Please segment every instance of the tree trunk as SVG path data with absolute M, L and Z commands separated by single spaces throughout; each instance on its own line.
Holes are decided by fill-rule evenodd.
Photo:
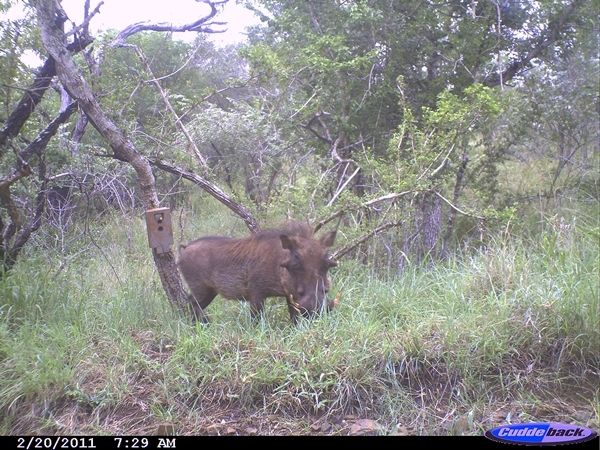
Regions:
M 437 246 L 440 234 L 442 229 L 441 224 L 442 216 L 441 199 L 433 192 L 423 192 L 417 207 L 419 209 L 416 211 L 418 232 L 420 236 L 419 243 L 419 247 L 417 251 L 419 263 L 429 260 L 431 261 L 437 259 Z
M 65 49 L 64 34 L 55 24 L 57 13 L 55 2 L 41 0 L 36 3 L 38 21 L 44 46 L 55 62 L 57 75 L 65 88 L 72 98 L 76 99 L 89 120 L 98 131 L 109 143 L 114 153 L 114 158 L 127 162 L 135 169 L 141 189 L 143 201 L 146 209 L 158 208 L 159 204 L 153 172 L 147 159 L 136 150 L 132 142 L 110 119 L 104 112 L 69 52 Z M 178 272 L 174 255 L 172 251 L 159 254 L 154 253 L 154 261 L 168 299 L 176 305 L 183 306 L 187 304 L 185 290 Z
M 455 221 L 457 210 L 455 207 L 451 207 L 447 222 L 446 232 L 443 241 L 440 259 L 447 259 L 450 254 L 450 241 L 454 232 Z M 457 173 L 452 204 L 457 206 L 464 186 L 464 176 L 469 159 L 467 154 L 463 152 L 462 161 Z

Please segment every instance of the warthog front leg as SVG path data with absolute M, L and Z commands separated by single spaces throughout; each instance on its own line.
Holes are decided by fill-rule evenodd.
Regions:
M 251 315 L 252 319 L 256 321 L 257 320 L 261 317 L 264 305 L 265 298 L 256 298 L 258 299 L 253 299 L 248 302 L 250 303 Z
M 193 320 L 198 320 L 205 324 L 209 324 L 209 320 L 204 310 L 213 300 L 216 296 L 216 291 L 208 289 L 199 297 L 192 293 L 188 294 L 188 302 L 191 309 L 192 317 Z
M 209 322 L 208 316 L 206 315 L 204 311 L 193 298 L 191 294 L 188 297 L 188 306 L 191 311 L 192 320 L 199 321 L 204 324 L 208 324 Z

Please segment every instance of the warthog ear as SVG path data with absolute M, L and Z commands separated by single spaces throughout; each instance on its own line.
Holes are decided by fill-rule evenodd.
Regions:
M 319 239 L 320 243 L 326 248 L 328 248 L 332 246 L 334 242 L 336 235 L 336 231 L 333 231 L 326 234 Z
M 280 237 L 282 244 L 283 248 L 292 252 L 298 248 L 297 241 L 296 243 L 295 239 L 287 235 L 282 234 Z M 280 265 L 285 268 L 289 270 L 292 264 L 292 257 L 287 257 L 282 261 Z
M 298 248 L 298 244 L 294 238 L 287 235 L 282 234 L 280 237 L 282 244 L 283 248 L 292 251 L 296 250 Z

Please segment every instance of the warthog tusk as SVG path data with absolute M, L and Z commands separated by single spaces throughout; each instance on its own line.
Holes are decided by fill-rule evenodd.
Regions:
M 334 300 L 329 300 L 327 303 L 327 308 L 329 312 L 339 305 L 342 296 L 342 292 L 340 291 Z
M 341 300 L 342 296 L 342 292 L 340 291 L 334 300 L 334 307 L 337 307 L 339 304 Z
M 289 297 L 289 303 L 296 312 L 300 313 L 300 305 L 294 301 L 293 297 L 294 296 L 290 294 Z

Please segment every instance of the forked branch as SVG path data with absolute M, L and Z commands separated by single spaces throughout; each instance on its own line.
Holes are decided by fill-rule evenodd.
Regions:
M 216 6 L 227 3 L 228 0 L 215 1 L 203 0 L 203 2 L 209 5 L 211 9 L 210 13 L 204 17 L 191 23 L 179 26 L 169 23 L 158 23 L 154 24 L 145 22 L 141 22 L 130 25 L 120 32 L 112 42 L 110 47 L 117 47 L 123 45 L 128 38 L 134 34 L 143 31 L 176 32 L 185 32 L 187 31 L 209 33 L 221 33 L 227 30 L 214 30 L 210 27 L 216 25 L 221 26 L 227 24 L 224 22 L 209 22 L 213 17 L 217 15 L 218 11 Z

